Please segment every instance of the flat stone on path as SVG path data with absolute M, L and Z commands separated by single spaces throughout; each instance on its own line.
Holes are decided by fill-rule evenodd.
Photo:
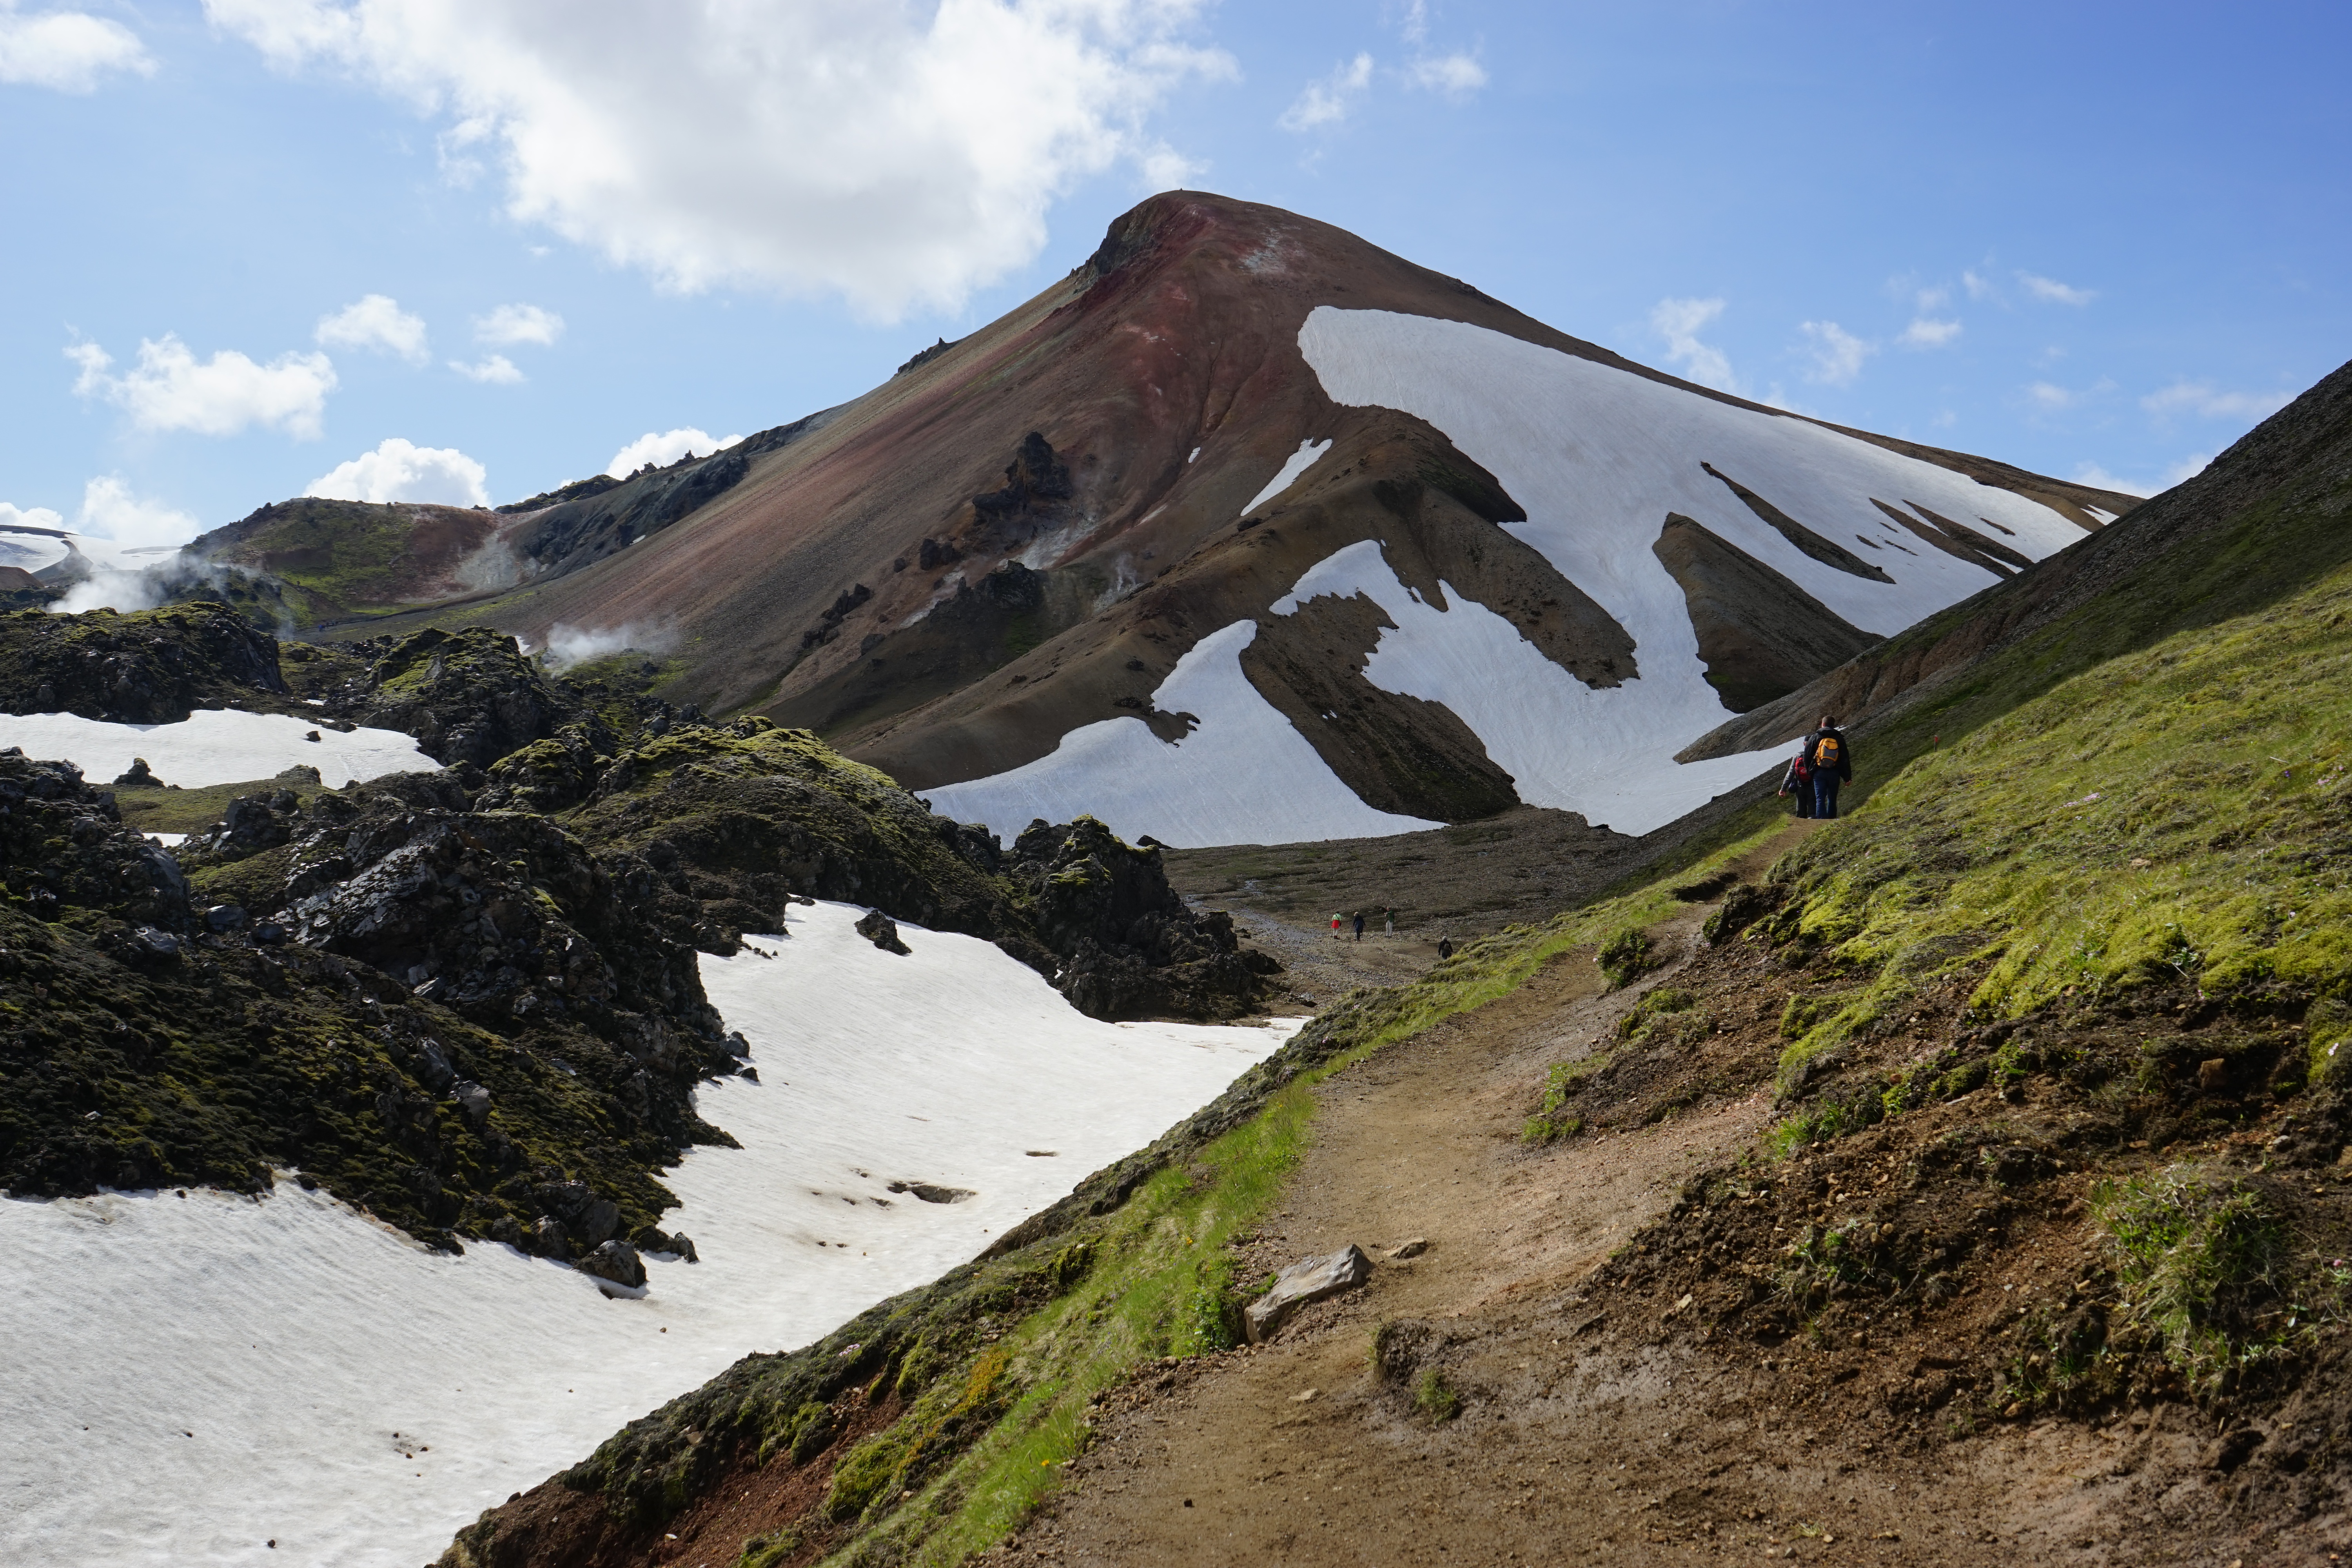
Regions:
M 1371 1262 L 1359 1247 L 1352 1244 L 1333 1254 L 1305 1258 L 1281 1270 L 1269 1292 L 1244 1310 L 1244 1317 L 1248 1341 L 1254 1344 L 1267 1342 L 1297 1309 L 1363 1284 L 1371 1275 Z

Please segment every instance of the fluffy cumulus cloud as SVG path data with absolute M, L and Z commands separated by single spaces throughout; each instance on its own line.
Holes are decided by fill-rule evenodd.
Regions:
M 457 448 L 419 447 L 404 438 L 391 437 L 313 481 L 303 493 L 319 498 L 370 502 L 425 502 L 469 507 L 488 506 L 485 466 Z
M 151 549 L 184 543 L 204 530 L 197 518 L 161 502 L 136 495 L 121 479 L 110 476 L 88 480 L 77 528 L 79 531 L 110 541 L 127 549 Z
M 686 427 L 661 433 L 649 432 L 618 450 L 604 471 L 614 479 L 625 478 L 647 463 L 663 468 L 688 455 L 709 455 L 741 441 L 740 434 L 718 438 L 698 428 Z
M 1409 68 L 1409 78 L 1416 86 L 1443 92 L 1455 98 L 1467 97 L 1486 86 L 1488 80 L 1487 72 L 1474 56 L 1460 51 L 1439 56 L 1423 56 L 1413 60 Z
M 1287 132 L 1301 132 L 1341 122 L 1370 87 L 1374 62 L 1370 53 L 1359 53 L 1349 61 L 1342 62 L 1325 79 L 1308 84 L 1277 120 L 1277 125 Z
M 1725 353 L 1701 341 L 1696 334 L 1723 313 L 1726 302 L 1721 299 L 1668 299 L 1662 300 L 1651 311 L 1650 328 L 1667 343 L 1666 356 L 1689 380 L 1725 391 L 1738 392 L 1740 388 Z
M 2097 298 L 2096 290 L 2075 288 L 2049 278 L 2021 271 L 2017 279 L 2030 297 L 2037 301 L 2078 307 L 2086 306 Z
M 68 92 L 92 92 L 104 74 L 125 71 L 152 76 L 156 66 L 137 36 L 119 22 L 67 9 L 25 14 L 13 0 L 0 0 L 0 83 L 37 86 Z
M 20 508 L 11 503 L 0 502 L 0 529 L 15 528 L 63 529 L 63 521 L 60 514 L 49 509 L 38 507 Z
M 509 384 L 522 383 L 526 378 L 521 370 L 504 355 L 492 353 L 477 362 L 449 361 L 449 368 L 469 380 L 485 384 Z
M 314 332 L 315 341 L 322 346 L 377 352 L 395 355 L 415 365 L 430 360 L 426 324 L 421 317 L 403 311 L 393 298 L 381 294 L 370 294 L 340 310 L 320 319 Z
M 1922 316 L 1913 320 L 1898 339 L 1905 347 L 1916 349 L 1932 349 L 1947 346 L 1957 340 L 1962 332 L 1962 324 L 1959 321 Z
M 114 374 L 112 358 L 97 343 L 79 342 L 64 351 L 79 370 L 74 389 L 78 395 L 100 398 L 127 411 L 135 427 L 150 431 L 183 431 L 226 437 L 257 426 L 309 440 L 320 437 L 326 397 L 338 384 L 331 363 L 324 353 L 290 352 L 263 364 L 236 351 L 219 351 L 202 362 L 173 333 L 158 341 L 142 341 L 136 367 Z
M 1877 352 L 1877 345 L 1847 332 L 1837 322 L 1807 321 L 1801 325 L 1812 363 L 1806 378 L 1821 384 L 1838 386 L 1849 385 L 1858 375 L 1867 357 Z
M 2286 405 L 2293 398 L 2293 393 L 2255 394 L 2221 391 L 2209 383 L 2182 380 L 2141 400 L 2143 408 L 2161 417 L 2187 414 L 2208 418 L 2247 419 L 2259 420 Z
M 842 294 L 866 315 L 888 319 L 917 304 L 945 308 L 1036 256 L 1045 241 L 1045 214 L 1058 193 L 1124 162 L 1162 177 L 1186 166 L 1146 128 L 1156 105 L 1185 79 L 1234 74 L 1230 57 L 1191 41 L 1205 0 L 940 0 L 926 5 L 856 0 L 686 0 L 671 5 L 550 6 L 536 0 L 205 0 L 209 19 L 283 68 L 341 71 L 407 102 L 442 124 L 445 156 L 496 167 L 511 216 L 547 227 L 682 291 L 730 283 Z
M 552 346 L 562 333 L 565 324 L 561 315 L 534 305 L 517 303 L 501 305 L 473 321 L 475 336 L 479 342 L 500 346 L 525 344 Z

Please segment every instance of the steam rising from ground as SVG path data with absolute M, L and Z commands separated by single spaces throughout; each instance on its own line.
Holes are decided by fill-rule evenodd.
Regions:
M 560 671 L 588 660 L 626 651 L 652 654 L 665 653 L 677 645 L 676 627 L 666 622 L 629 622 L 616 627 L 598 629 L 574 627 L 560 623 L 551 628 L 542 656 L 547 667 Z

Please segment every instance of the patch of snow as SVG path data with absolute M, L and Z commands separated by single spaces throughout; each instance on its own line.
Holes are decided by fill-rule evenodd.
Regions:
M 1202 449 L 1197 446 L 1192 449 L 1187 460 L 1188 465 L 1196 460 Z
M 144 757 L 158 779 L 189 788 L 269 778 L 297 763 L 318 767 L 323 784 L 331 788 L 401 772 L 433 772 L 442 765 L 418 748 L 414 737 L 390 730 L 362 727 L 345 733 L 295 716 L 252 713 L 236 710 L 199 710 L 182 722 L 154 725 L 110 723 L 66 713 L 26 715 L 0 714 L 0 748 L 19 745 L 29 758 L 73 761 L 88 779 L 102 785 L 130 768 L 133 757 Z M 315 730 L 317 742 L 304 739 Z
M 279 1562 L 406 1566 L 434 1558 L 480 1510 L 575 1461 L 623 1424 L 715 1374 L 745 1352 L 805 1344 L 877 1300 L 929 1280 L 1109 1162 L 1146 1143 L 1279 1046 L 1288 1029 L 1103 1024 L 1076 1014 L 1035 973 L 979 940 L 898 926 L 913 955 L 885 954 L 853 931 L 856 907 L 793 910 L 787 939 L 758 938 L 738 957 L 700 961 L 711 1000 L 751 1040 L 763 1083 L 727 1080 L 698 1090 L 698 1109 L 745 1147 L 692 1150 L 668 1180 L 684 1205 L 662 1222 L 694 1237 L 703 1263 L 654 1262 L 643 1298 L 605 1300 L 586 1276 L 486 1243 L 456 1258 L 434 1254 L 289 1181 L 261 1201 L 200 1191 L 0 1204 L 0 1242 L 17 1272 L 1 1300 L 0 1553 L 14 1568 Z M 887 1191 L 892 1180 L 970 1189 L 971 1200 L 939 1205 Z
M 2096 506 L 2085 505 L 2083 509 L 2103 525 L 2114 521 L 2119 514 Z
M 163 832 L 152 832 L 145 835 L 151 840 L 166 848 L 177 847 L 187 840 L 189 835 L 182 833 Z
M 1271 481 L 1242 509 L 1240 515 L 1244 517 L 1284 491 L 1330 448 L 1332 441 L 1328 438 L 1319 442 L 1310 439 L 1303 440 L 1298 449 L 1289 457 Z
M 1007 839 L 1037 816 L 1058 822 L 1090 812 L 1129 839 L 1149 834 L 1175 846 L 1262 843 L 1387 835 L 1438 826 L 1435 822 L 1376 810 L 1360 800 L 1249 681 L 1238 661 L 1258 627 L 1243 620 L 1205 637 L 1182 657 L 1152 698 L 1155 709 L 1197 716 L 1200 723 L 1179 742 L 1162 742 L 1140 719 L 1122 718 L 1084 725 L 1066 734 L 1053 753 L 1003 774 L 930 790 L 933 809 L 962 821 L 981 821 Z
M 1373 686 L 1445 705 L 1478 736 L 1494 762 L 1513 775 L 1519 798 L 1531 805 L 1580 811 L 1596 824 L 1635 835 L 1652 831 L 1755 776 L 1778 760 L 1779 747 L 1687 765 L 1674 763 L 1673 754 L 1689 737 L 1675 738 L 1673 712 L 1661 714 L 1643 681 L 1595 690 L 1548 658 L 1503 617 L 1442 582 L 1449 610 L 1438 611 L 1400 581 L 1375 540 L 1351 544 L 1310 568 L 1271 612 L 1287 616 L 1314 597 L 1366 595 L 1396 624 L 1381 632 L 1364 671 Z M 1704 698 L 1721 715 L 1710 688 Z

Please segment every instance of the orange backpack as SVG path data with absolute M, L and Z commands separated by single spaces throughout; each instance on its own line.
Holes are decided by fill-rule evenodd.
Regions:
M 1835 770 L 1840 766 L 1842 755 L 1842 742 L 1835 734 L 1823 734 L 1815 742 L 1812 758 L 1815 767 L 1826 771 Z

